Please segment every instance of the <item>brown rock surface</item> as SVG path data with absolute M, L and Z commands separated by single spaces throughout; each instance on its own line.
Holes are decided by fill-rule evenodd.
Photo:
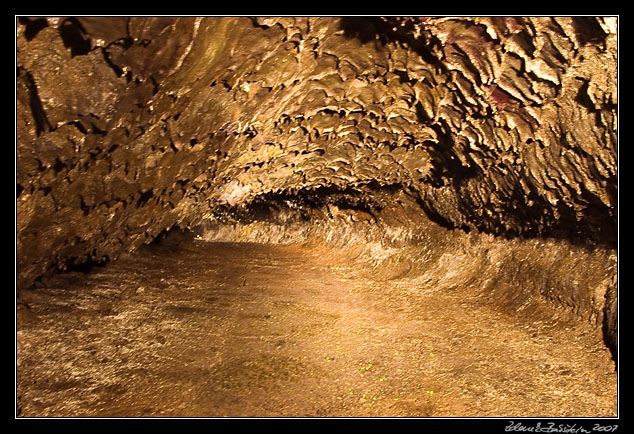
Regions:
M 392 258 L 372 270 L 348 251 L 305 244 L 288 246 L 269 244 L 191 242 L 144 247 L 107 267 L 55 276 L 31 298 L 18 322 L 18 415 L 26 417 L 579 417 L 615 417 L 617 410 L 617 375 L 599 332 L 588 322 L 580 322 L 562 308 L 551 317 L 519 292 L 510 299 L 504 285 L 515 285 L 514 276 L 496 275 L 497 282 L 482 282 L 492 267 L 487 259 L 473 265 L 471 253 L 492 247 L 489 239 L 476 240 L 459 256 L 451 252 L 464 244 L 463 235 L 442 230 L 434 235 L 446 239 L 428 251 L 427 266 L 407 271 Z M 483 288 L 500 290 L 488 295 L 481 294 Z M 523 275 L 523 284 L 534 283 Z
M 383 249 L 364 248 L 363 263 L 373 267 L 377 281 L 421 271 L 432 260 L 450 281 L 453 276 L 491 303 L 564 320 L 568 316 L 600 333 L 615 355 L 617 346 L 617 19 L 613 17 L 265 17 L 17 17 L 16 139 L 17 287 L 20 297 L 35 296 L 59 270 L 114 260 L 149 243 L 170 229 L 192 230 L 206 240 L 272 243 L 310 242 L 346 250 L 378 243 Z M 428 240 L 438 224 L 460 237 L 462 248 L 446 252 L 440 239 Z M 468 270 L 471 263 L 480 263 L 478 279 Z

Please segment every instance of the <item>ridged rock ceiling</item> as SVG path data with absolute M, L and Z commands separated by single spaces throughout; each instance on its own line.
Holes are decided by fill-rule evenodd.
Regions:
M 109 259 L 153 240 L 159 233 L 173 227 L 192 228 L 204 222 L 230 222 L 269 219 L 279 223 L 329 221 L 333 231 L 338 231 L 337 218 L 412 227 L 425 215 L 445 226 L 509 237 L 555 237 L 586 245 L 616 246 L 617 192 L 617 47 L 616 18 L 571 17 L 489 18 L 186 17 L 22 18 L 17 20 L 17 284 L 28 285 L 48 271 L 72 264 Z

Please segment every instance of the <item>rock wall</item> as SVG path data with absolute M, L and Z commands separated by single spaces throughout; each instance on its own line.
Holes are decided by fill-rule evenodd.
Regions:
M 148 243 L 168 228 L 270 221 L 281 227 L 325 225 L 325 233 L 337 233 L 348 222 L 360 222 L 372 231 L 412 234 L 429 218 L 443 226 L 509 238 L 558 239 L 589 248 L 617 248 L 617 20 L 611 17 L 369 18 L 307 17 L 255 18 L 241 17 L 19 17 L 16 23 L 17 75 L 17 288 L 26 287 L 48 272 L 77 264 L 104 261 Z

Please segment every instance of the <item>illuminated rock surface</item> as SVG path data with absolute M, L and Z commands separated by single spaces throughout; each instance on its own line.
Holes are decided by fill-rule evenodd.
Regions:
M 17 197 L 18 411 L 23 415 L 215 415 L 604 416 L 616 414 L 616 372 L 608 347 L 616 355 L 617 130 L 616 19 L 612 18 L 227 18 L 35 18 L 17 21 Z M 159 388 L 167 398 L 156 403 Z

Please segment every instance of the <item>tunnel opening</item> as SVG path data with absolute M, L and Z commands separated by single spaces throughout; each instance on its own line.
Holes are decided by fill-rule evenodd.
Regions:
M 140 17 L 17 18 L 16 93 L 16 414 L 21 417 L 96 416 L 119 417 L 614 417 L 618 411 L 618 196 L 617 185 L 616 20 L 605 17 Z

